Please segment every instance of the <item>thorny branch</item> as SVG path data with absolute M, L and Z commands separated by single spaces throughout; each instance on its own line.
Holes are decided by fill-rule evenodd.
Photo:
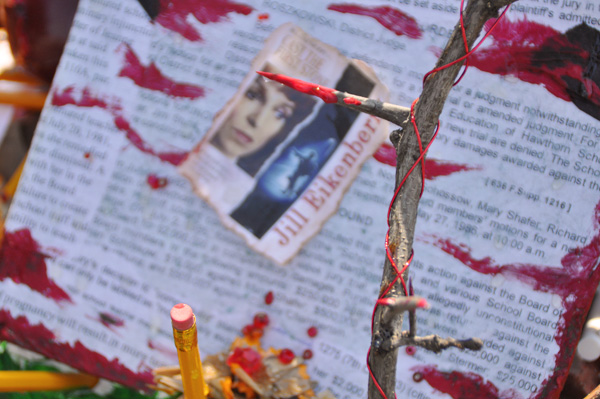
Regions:
M 412 296 L 412 287 L 409 297 L 405 297 L 403 288 L 398 279 L 383 299 L 379 299 L 374 318 L 371 348 L 368 360 L 373 377 L 369 381 L 368 399 L 393 399 L 396 380 L 396 368 L 398 348 L 402 346 L 417 346 L 438 353 L 447 348 L 454 347 L 462 349 L 479 350 L 482 346 L 482 341 L 476 338 L 461 340 L 450 338 L 444 339 L 434 335 L 422 337 L 416 336 L 416 308 L 424 307 L 420 299 Z M 385 119 L 402 128 L 391 133 L 390 138 L 395 147 L 397 155 L 396 189 L 420 156 L 419 144 L 414 127 L 410 121 L 411 113 L 407 108 L 298 81 L 303 84 L 303 92 L 319 96 L 327 102 L 347 107 Z M 418 164 L 405 182 L 391 209 L 390 215 L 389 248 L 396 265 L 405 265 L 411 255 L 415 229 L 417 210 L 421 192 L 422 178 L 421 164 Z M 464 62 L 458 62 L 428 76 L 413 113 L 420 135 L 422 148 L 426 148 L 433 138 L 438 120 L 450 91 Z M 463 14 L 466 41 L 470 50 L 480 34 L 486 22 L 491 18 L 497 17 L 500 9 L 511 4 L 517 0 L 470 0 Z M 466 52 L 460 23 L 458 22 L 434 69 L 445 66 L 464 56 Z M 395 270 L 386 256 L 380 290 L 382 294 L 397 277 Z M 258 72 L 263 75 L 295 88 L 286 76 Z M 408 310 L 410 331 L 402 331 L 403 314 Z M 382 397 L 374 381 L 379 384 L 386 398 Z M 409 271 L 408 266 L 402 276 L 406 281 Z M 327 97 L 318 94 L 321 89 Z

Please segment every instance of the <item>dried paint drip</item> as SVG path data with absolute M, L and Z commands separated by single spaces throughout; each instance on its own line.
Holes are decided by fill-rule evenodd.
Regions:
M 98 353 L 90 350 L 78 341 L 73 344 L 58 342 L 54 333 L 41 324 L 31 325 L 25 317 L 21 316 L 14 318 L 7 310 L 0 310 L 0 338 L 16 344 L 22 347 L 39 353 L 47 357 L 67 364 L 84 372 L 114 381 L 130 387 L 149 392 L 148 384 L 152 383 L 154 378 L 151 372 L 135 373 L 120 363 L 118 359 L 109 360 Z
M 371 17 L 378 21 L 384 27 L 399 36 L 403 35 L 415 39 L 421 38 L 422 33 L 415 18 L 397 9 L 388 6 L 372 7 L 368 7 L 351 4 L 331 4 L 327 9 L 338 12 Z
M 286 349 L 282 349 L 278 355 L 278 357 L 279 361 L 283 364 L 289 364 L 294 360 L 295 356 L 294 352 L 292 350 L 285 348 Z
M 406 346 L 405 349 L 405 353 L 410 356 L 413 356 L 416 352 L 416 348 L 413 346 Z
M 337 103 L 338 99 L 334 89 L 328 88 L 301 80 L 289 77 L 285 75 L 272 73 L 261 71 L 257 71 L 257 73 L 269 79 L 276 81 L 302 93 L 309 94 L 321 98 L 326 103 Z
M 257 351 L 252 348 L 248 347 L 241 348 L 237 346 L 228 358 L 226 362 L 230 367 L 234 364 L 242 368 L 248 375 L 252 376 L 263 370 L 264 366 L 262 362 L 262 357 Z
M 486 381 L 480 376 L 474 373 L 463 373 L 455 371 L 449 372 L 441 372 L 434 366 L 418 366 L 411 369 L 414 373 L 413 378 L 416 382 L 424 380 L 432 387 L 440 392 L 450 395 L 453 399 L 522 399 L 522 396 L 512 389 L 500 392 L 498 388 L 490 381 Z M 414 377 L 418 374 L 418 380 Z
M 348 97 L 343 99 L 344 103 L 351 105 L 360 105 L 363 103 L 359 100 L 351 97 Z
M 58 302 L 63 301 L 71 301 L 71 297 L 53 281 L 48 276 L 47 266 L 45 261 L 48 256 L 42 253 L 40 246 L 33 238 L 29 229 L 23 229 L 12 232 L 5 232 L 0 250 L 0 280 L 8 278 L 19 284 L 25 284 L 33 290 L 42 294 Z
M 159 177 L 154 174 L 152 174 L 147 176 L 147 184 L 154 190 L 162 189 L 168 185 L 168 179 L 164 177 Z
M 82 107 L 97 107 L 108 111 L 113 117 L 114 123 L 117 128 L 125 133 L 125 135 L 129 142 L 139 150 L 147 154 L 154 156 L 163 161 L 171 164 L 175 166 L 179 165 L 187 156 L 188 152 L 157 152 L 147 143 L 143 139 L 131 126 L 122 114 L 122 109 L 118 99 L 107 100 L 99 96 L 93 95 L 88 88 L 84 88 L 79 99 L 74 98 L 75 88 L 71 86 L 62 90 L 62 92 L 57 89 L 52 93 L 51 104 L 59 107 L 71 105 Z
M 253 8 L 244 4 L 232 2 L 228 0 L 215 0 L 199 2 L 195 0 L 180 0 L 176 1 L 166 0 L 160 0 L 160 12 L 154 21 L 167 29 L 177 33 L 191 41 L 201 41 L 202 37 L 199 33 L 188 21 L 189 16 L 193 17 L 202 24 L 215 23 L 228 20 L 228 14 L 233 13 L 248 15 L 253 11 Z
M 307 331 L 307 335 L 312 338 L 316 337 L 318 333 L 318 331 L 317 327 L 313 326 L 311 326 Z
M 302 358 L 306 360 L 308 360 L 312 358 L 313 357 L 313 353 L 312 350 L 308 349 L 307 349 L 303 351 Z
M 204 88 L 190 84 L 178 83 L 165 76 L 156 66 L 153 61 L 147 66 L 142 65 L 138 57 L 129 45 L 124 44 L 125 50 L 125 60 L 118 76 L 126 77 L 132 80 L 137 86 L 151 90 L 160 92 L 172 97 L 195 99 L 204 96 L 205 92 Z
M 264 300 L 265 304 L 270 305 L 273 303 L 274 299 L 274 295 L 272 291 L 269 291 L 265 296 Z
M 528 83 L 541 85 L 553 95 L 563 100 L 572 102 L 580 109 L 600 121 L 600 79 L 590 71 L 596 70 L 599 58 L 596 44 L 600 39 L 600 31 L 584 24 L 580 24 L 563 33 L 541 24 L 524 19 L 515 21 L 501 20 L 491 35 L 494 40 L 493 44 L 469 57 L 470 65 L 483 71 L 503 76 L 510 75 Z
M 271 16 L 267 13 L 262 13 L 258 15 L 257 18 L 259 21 L 268 20 L 270 17 Z

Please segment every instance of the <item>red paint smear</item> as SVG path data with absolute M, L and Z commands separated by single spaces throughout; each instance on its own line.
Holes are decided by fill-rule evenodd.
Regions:
M 417 366 L 410 369 L 421 374 L 421 376 L 431 387 L 456 399 L 522 399 L 521 395 L 511 389 L 500 392 L 498 388 L 490 381 L 486 381 L 479 375 L 471 372 L 463 373 L 455 371 L 449 372 L 441 372 L 434 366 Z
M 269 79 L 276 81 L 303 93 L 319 97 L 326 103 L 337 103 L 338 99 L 334 89 L 329 88 L 318 85 L 297 79 L 289 77 L 285 75 L 266 72 L 261 71 L 257 71 L 257 73 Z
M 562 268 L 515 263 L 511 264 L 499 265 L 489 257 L 481 259 L 475 259 L 471 254 L 471 249 L 463 244 L 456 244 L 448 239 L 441 239 L 434 236 L 429 236 L 422 240 L 428 242 L 448 253 L 473 270 L 483 274 L 494 275 L 500 274 L 508 278 L 519 280 L 538 291 L 557 294 L 562 297 L 565 309 L 560 320 L 555 339 L 560 351 L 555 355 L 555 372 L 542 383 L 543 387 L 534 398 L 557 398 L 567 378 L 576 345 L 579 340 L 581 329 L 600 279 L 600 268 L 595 267 L 600 257 L 600 201 L 595 207 L 593 220 L 596 231 L 596 235 L 591 238 L 588 245 L 570 250 L 561 260 Z
M 469 64 L 483 71 L 503 76 L 512 75 L 525 82 L 542 85 L 553 95 L 565 101 L 571 101 L 578 107 L 595 118 L 600 119 L 600 84 L 583 75 L 589 62 L 595 62 L 590 53 L 595 41 L 593 36 L 599 32 L 588 26 L 580 25 L 563 34 L 550 27 L 525 19 L 512 22 L 505 18 L 500 20 L 490 36 L 493 41 L 490 45 L 475 52 L 469 59 Z M 485 25 L 489 30 L 493 19 Z M 590 40 L 591 44 L 585 41 Z
M 116 327 L 120 327 L 124 326 L 124 320 L 114 315 L 107 312 L 100 312 L 99 315 L 99 320 L 104 326 L 109 328 Z
M 195 85 L 180 83 L 175 82 L 163 75 L 161 71 L 156 66 L 153 61 L 147 66 L 142 65 L 138 57 L 129 45 L 125 45 L 126 50 L 124 64 L 118 76 L 130 78 L 134 83 L 140 87 L 161 92 L 172 97 L 176 97 L 194 99 L 204 96 L 205 92 L 203 88 Z
M 161 177 L 156 176 L 158 175 L 152 174 L 147 176 L 147 183 L 151 188 L 155 190 L 163 188 L 167 186 L 168 182 L 167 178 Z
M 176 1 L 168 0 L 160 0 L 160 12 L 154 21 L 162 26 L 181 35 L 185 38 L 191 41 L 201 41 L 202 39 L 199 33 L 187 20 L 188 16 L 191 15 L 202 24 L 213 23 L 228 19 L 227 15 L 232 12 L 244 15 L 250 14 L 254 9 L 247 5 L 239 3 L 235 3 L 228 0 L 207 0 L 203 1 L 193 0 L 180 0 Z
M 351 105 L 361 105 L 362 103 L 360 100 L 353 98 L 348 97 L 343 99 L 344 103 Z
M 425 159 L 425 179 L 429 180 L 433 180 L 439 177 L 449 176 L 450 175 L 459 172 L 475 170 L 481 170 L 481 167 L 477 166 L 471 166 L 464 164 L 459 164 L 447 161 L 443 161 L 434 159 Z M 397 156 L 395 148 L 391 144 L 383 143 L 378 149 L 373 156 L 377 161 L 390 166 L 396 166 Z
M 116 359 L 110 361 L 99 353 L 91 351 L 77 340 L 72 347 L 69 343 L 57 343 L 54 333 L 41 324 L 31 325 L 25 317 L 21 316 L 14 318 L 7 310 L 0 310 L 0 338 L 14 343 L 22 347 L 39 353 L 47 357 L 67 364 L 77 369 L 87 373 L 111 380 L 118 383 L 138 389 L 149 391 L 147 384 L 152 384 L 153 376 L 151 372 L 134 373 L 123 365 Z
M 60 106 L 73 105 L 81 107 L 98 107 L 107 110 L 114 118 L 114 122 L 116 127 L 124 132 L 127 139 L 132 144 L 141 151 L 145 153 L 156 157 L 175 166 L 181 164 L 188 154 L 187 152 L 157 152 L 148 144 L 143 139 L 131 126 L 127 120 L 122 116 L 122 109 L 117 100 L 109 102 L 91 94 L 89 88 L 84 88 L 80 99 L 76 99 L 73 95 L 74 91 L 74 87 L 66 87 L 62 92 L 55 90 L 52 95 L 51 105 Z
M 261 355 L 257 351 L 250 347 L 243 347 L 245 348 L 236 347 L 232 353 L 231 353 L 226 362 L 230 366 L 235 364 L 242 368 L 245 372 L 252 376 L 265 369 L 264 368 Z
M 375 19 L 383 26 L 394 33 L 399 36 L 404 35 L 414 39 L 419 39 L 422 33 L 415 19 L 407 14 L 397 9 L 388 6 L 372 7 L 368 7 L 350 4 L 333 4 L 327 7 L 330 10 L 342 13 L 346 13 L 371 17 Z
M 270 17 L 271 16 L 267 13 L 262 13 L 257 16 L 258 21 L 259 20 L 268 20 Z
M 68 301 L 72 302 L 68 294 L 64 291 L 53 281 L 48 277 L 45 259 L 49 257 L 41 252 L 39 244 L 34 240 L 29 229 L 23 229 L 13 232 L 5 232 L 0 250 L 0 281 L 9 278 L 18 284 L 24 284 L 28 286 L 33 290 L 42 294 L 47 297 L 57 301 Z

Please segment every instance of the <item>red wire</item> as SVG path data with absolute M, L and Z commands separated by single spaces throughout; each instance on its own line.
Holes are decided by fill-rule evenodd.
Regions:
M 420 196 L 422 196 L 424 190 L 425 174 L 425 167 L 424 158 L 429 148 L 434 141 L 438 133 L 440 125 L 439 120 L 433 136 L 426 148 L 423 150 L 421 137 L 416 122 L 414 109 L 419 99 L 417 98 L 411 105 L 411 120 L 419 145 L 420 155 L 405 175 L 395 191 L 389 206 L 387 215 L 388 227 L 385 240 L 386 255 L 396 274 L 394 278 L 379 297 L 374 307 L 372 316 L 371 329 L 371 333 L 373 331 L 375 314 L 380 300 L 391 290 L 399 279 L 401 283 L 406 297 L 409 293 L 402 275 L 411 263 L 415 252 L 411 252 L 409 259 L 404 263 L 403 269 L 399 271 L 389 247 L 390 219 L 391 211 L 399 193 L 408 178 L 419 163 L 421 163 L 422 181 Z M 438 72 L 466 59 L 463 72 L 454 84 L 455 85 L 462 79 L 468 68 L 468 57 L 479 48 L 508 10 L 507 6 L 478 44 L 469 51 L 463 16 L 463 12 L 464 0 L 461 0 L 460 11 L 460 23 L 462 36 L 465 47 L 465 55 L 449 63 L 437 68 L 435 68 L 426 74 L 423 79 L 423 84 L 431 74 Z M 370 377 L 375 385 L 380 394 L 384 399 L 388 399 L 380 385 L 372 372 L 370 364 L 370 347 L 367 354 L 367 367 Z

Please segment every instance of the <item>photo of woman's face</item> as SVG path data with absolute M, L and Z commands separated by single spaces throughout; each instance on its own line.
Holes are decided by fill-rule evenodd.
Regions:
M 229 158 L 237 158 L 248 155 L 260 149 L 271 139 L 279 133 L 288 118 L 292 116 L 296 104 L 288 98 L 282 90 L 282 86 L 274 82 L 265 82 L 263 78 L 257 78 L 246 91 L 221 128 L 210 142 Z

